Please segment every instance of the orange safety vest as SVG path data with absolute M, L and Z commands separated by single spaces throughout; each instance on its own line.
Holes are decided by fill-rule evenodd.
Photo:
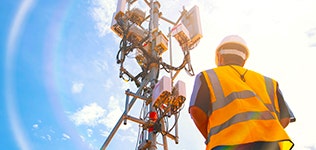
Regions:
M 291 149 L 294 145 L 285 131 L 279 121 L 279 116 L 280 110 L 278 106 L 277 93 L 275 92 L 277 87 L 277 82 L 270 78 L 263 76 L 258 73 L 249 70 L 246 74 L 246 81 L 243 82 L 240 78 L 240 74 L 235 71 L 242 73 L 247 70 L 239 66 L 233 66 L 236 70 L 234 71 L 230 66 L 222 66 L 214 69 L 208 70 L 202 72 L 205 78 L 209 88 L 211 97 L 210 98 L 212 111 L 208 113 L 209 119 L 207 128 L 208 136 L 205 142 L 207 150 L 211 150 L 217 146 L 233 145 L 237 145 L 255 142 L 278 142 L 281 149 Z

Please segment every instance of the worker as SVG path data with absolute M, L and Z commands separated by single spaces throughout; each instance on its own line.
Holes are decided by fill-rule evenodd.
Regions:
M 289 123 L 295 121 L 295 117 L 285 101 L 279 88 L 277 81 L 268 77 L 247 69 L 243 67 L 249 56 L 249 51 L 245 41 L 239 35 L 231 35 L 224 38 L 216 50 L 215 60 L 217 67 L 215 68 L 203 71 L 196 76 L 195 82 L 190 101 L 189 112 L 197 128 L 205 138 L 206 150 L 287 150 L 292 148 L 294 144 L 284 129 Z

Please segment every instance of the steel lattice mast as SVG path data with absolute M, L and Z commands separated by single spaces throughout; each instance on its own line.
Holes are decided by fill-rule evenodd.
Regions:
M 178 81 L 174 87 L 173 82 L 179 72 L 184 68 L 189 74 L 194 75 L 190 60 L 190 55 L 189 50 L 193 49 L 198 43 L 202 36 L 200 24 L 198 8 L 196 6 L 188 12 L 184 8 L 179 18 L 175 23 L 163 17 L 160 11 L 160 3 L 156 0 L 143 0 L 150 9 L 148 17 L 142 10 L 135 8 L 130 11 L 130 6 L 138 0 L 118 0 L 117 10 L 113 15 L 111 28 L 118 36 L 122 38 L 117 56 L 117 63 L 120 64 L 120 78 L 129 81 L 135 82 L 138 89 L 134 94 L 129 89 L 125 91 L 126 99 L 125 110 L 112 130 L 101 148 L 103 150 L 107 147 L 122 123 L 126 124 L 128 119 L 141 125 L 143 137 L 139 137 L 138 149 L 143 150 L 157 150 L 157 142 L 156 138 L 158 133 L 161 133 L 163 140 L 163 146 L 164 150 L 168 150 L 167 137 L 178 143 L 178 126 L 176 120 L 174 125 L 175 135 L 171 134 L 171 130 L 167 128 L 164 119 L 173 115 L 177 120 L 185 98 L 185 87 L 184 82 Z M 161 54 L 168 49 L 168 40 L 164 34 L 159 29 L 159 18 L 175 26 L 169 31 L 168 36 L 171 44 L 171 36 L 175 37 L 182 49 L 184 56 L 182 65 L 175 67 L 162 61 Z M 125 68 L 124 63 L 126 56 L 135 50 L 137 54 L 136 59 L 142 70 L 139 74 L 133 75 Z M 146 107 L 142 118 L 137 118 L 129 115 L 128 113 L 138 98 L 140 100 L 143 100 Z M 171 78 L 163 77 L 158 81 L 160 69 L 171 72 Z M 142 26 L 143 22 L 149 19 L 148 30 Z M 173 77 L 172 71 L 177 71 Z M 126 4 L 129 8 L 125 11 Z M 170 54 L 172 49 L 170 46 Z

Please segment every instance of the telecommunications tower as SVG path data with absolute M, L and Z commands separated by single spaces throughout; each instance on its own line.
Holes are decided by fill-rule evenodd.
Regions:
M 138 0 L 118 0 L 117 8 L 113 15 L 111 28 L 121 39 L 117 56 L 117 62 L 120 66 L 120 70 L 119 77 L 126 81 L 134 82 L 138 90 L 134 93 L 128 89 L 125 92 L 126 97 L 125 110 L 112 130 L 101 148 L 103 150 L 107 147 L 122 123 L 126 124 L 128 119 L 129 120 L 139 124 L 141 128 L 141 136 L 138 137 L 137 150 L 157 150 L 157 144 L 156 138 L 161 134 L 163 142 L 162 145 L 164 150 L 168 150 L 167 137 L 178 143 L 178 126 L 177 121 L 181 110 L 186 99 L 186 94 L 185 83 L 179 80 L 173 85 L 177 75 L 184 68 L 192 77 L 194 74 L 190 59 L 190 51 L 196 47 L 202 37 L 202 33 L 200 21 L 199 9 L 196 5 L 188 11 L 183 7 L 179 18 L 174 22 L 164 17 L 160 11 L 160 3 L 156 0 L 144 0 L 146 7 L 149 7 L 149 15 L 141 9 L 132 6 Z M 181 47 L 183 54 L 183 62 L 178 66 L 172 66 L 171 38 L 175 38 Z M 134 75 L 124 64 L 125 60 L 132 53 L 137 55 L 133 58 L 137 62 L 141 69 L 140 73 Z M 135 117 L 128 114 L 136 100 L 142 100 L 144 104 L 140 117 Z M 172 25 L 166 35 L 159 28 L 159 19 Z M 162 54 L 169 49 L 170 51 L 170 63 L 163 62 Z M 164 70 L 168 73 L 170 73 L 170 77 L 165 76 L 159 77 L 160 70 Z M 170 128 L 167 122 L 171 116 L 175 119 L 174 124 Z

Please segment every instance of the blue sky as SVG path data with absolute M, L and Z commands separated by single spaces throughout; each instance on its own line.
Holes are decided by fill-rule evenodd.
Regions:
M 134 84 L 124 82 L 118 77 L 119 67 L 116 63 L 115 57 L 119 46 L 119 38 L 110 31 L 110 26 L 112 15 L 116 8 L 116 1 L 102 0 L 21 0 L 15 1 L 5 0 L 0 2 L 0 28 L 1 68 L 1 103 L 0 107 L 1 131 L 0 149 L 23 149 L 27 150 L 54 149 L 99 149 L 124 110 L 125 97 L 124 92 L 128 88 L 135 90 Z M 285 0 L 275 1 L 271 0 L 256 2 L 249 0 L 236 1 L 228 0 L 201 1 L 196 0 L 174 1 L 161 1 L 161 10 L 166 17 L 175 21 L 179 16 L 183 5 L 188 9 L 195 5 L 199 6 L 202 20 L 203 38 L 196 49 L 192 50 L 191 62 L 196 73 L 205 69 L 215 67 L 214 58 L 214 50 L 222 38 L 229 34 L 239 34 L 246 40 L 250 49 L 250 57 L 245 67 L 275 78 L 279 83 L 284 96 L 297 118 L 297 122 L 292 124 L 286 129 L 296 145 L 295 149 L 304 150 L 316 149 L 316 135 L 315 124 L 310 122 L 314 116 L 314 95 L 315 75 L 316 35 L 316 3 L 312 0 Z M 173 141 L 169 141 L 169 149 L 204 149 L 203 140 L 187 113 L 188 100 L 186 104 L 179 121 L 180 135 L 180 143 L 176 145 Z M 139 125 L 131 122 L 126 125 L 122 126 L 110 143 L 108 149 L 135 149 Z M 189 76 L 183 70 L 177 78 L 186 81 L 187 97 L 191 94 L 194 78 Z M 130 114 L 138 117 L 141 103 L 136 103 Z M 138 1 L 135 7 L 140 7 L 147 11 L 143 1 Z M 128 67 L 138 69 L 132 58 Z M 168 24 L 161 22 L 160 26 L 163 30 L 168 28 Z M 176 64 L 181 61 L 182 55 L 174 60 Z M 174 51 L 179 50 L 178 44 L 174 43 Z
M 3 138 L 5 144 L 0 145 L 5 149 L 87 149 L 90 147 L 97 147 L 101 144 L 104 137 L 93 137 L 93 139 L 98 138 L 102 140 L 95 143 L 91 142 L 96 145 L 89 146 L 89 138 L 91 133 L 82 133 L 82 130 L 88 130 L 76 126 L 70 119 L 70 113 L 74 112 L 86 104 L 98 101 L 106 104 L 106 93 L 102 94 L 101 89 L 103 85 L 97 85 L 101 76 L 115 78 L 116 74 L 110 75 L 104 73 L 104 64 L 106 61 L 115 62 L 113 57 L 106 58 L 105 47 L 111 50 L 115 47 L 113 40 L 105 36 L 101 37 L 99 32 L 96 28 L 95 21 L 92 16 L 93 5 L 88 1 L 6 1 L 2 6 L 1 20 L 5 23 L 1 25 L 1 32 L 6 34 L 1 34 L 1 45 L 2 49 L 7 49 L 2 54 L 4 62 L 4 93 L 5 101 L 2 101 L 3 112 L 5 120 L 1 122 L 5 125 L 2 131 L 9 138 Z M 85 89 L 91 89 L 86 93 L 76 94 L 82 90 L 80 88 L 81 82 L 90 80 L 85 85 Z

